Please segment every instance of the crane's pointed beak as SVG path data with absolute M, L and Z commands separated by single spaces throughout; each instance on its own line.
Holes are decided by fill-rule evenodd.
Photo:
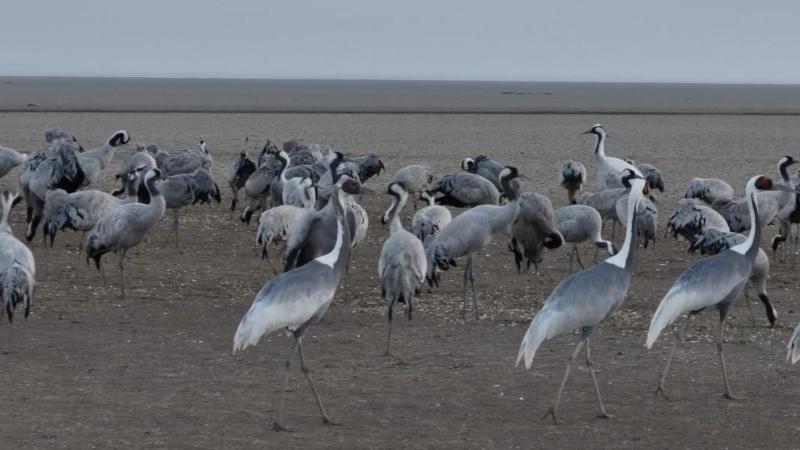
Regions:
M 530 177 L 523 175 L 518 175 L 517 178 L 524 181 L 532 181 L 534 180 Z

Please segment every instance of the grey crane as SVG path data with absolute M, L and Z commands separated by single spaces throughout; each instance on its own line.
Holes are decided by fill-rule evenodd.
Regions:
M 597 138 L 594 152 L 597 177 L 597 191 L 602 191 L 607 189 L 618 188 L 622 187 L 621 181 L 621 177 L 626 169 L 633 171 L 638 177 L 643 175 L 631 164 L 621 159 L 613 157 L 606 156 L 605 151 L 605 141 L 607 137 L 607 133 L 601 124 L 596 124 L 590 129 L 582 134 L 594 134 Z
M 293 188 L 298 189 L 296 183 L 303 178 L 309 178 L 317 185 L 322 177 L 329 169 L 329 162 L 335 157 L 335 153 L 330 153 L 328 159 L 316 160 L 310 164 L 301 164 L 296 160 L 295 155 L 301 154 L 299 150 L 295 150 L 294 154 L 289 154 L 284 151 L 275 156 L 279 158 L 279 154 L 283 154 L 280 158 L 285 158 L 291 166 L 284 169 L 273 181 L 269 189 L 273 206 L 278 205 L 283 203 L 283 194 L 284 182 L 293 179 L 298 179 Z M 291 197 L 298 198 L 301 192 L 297 191 L 288 195 Z M 325 195 L 323 200 L 327 201 L 327 195 Z M 320 195 L 321 199 L 324 196 Z
M 479 205 L 497 205 L 499 202 L 500 194 L 496 187 L 486 178 L 467 172 L 457 172 L 443 175 L 436 180 L 429 191 L 432 194 L 440 193 L 443 195 L 435 199 L 438 204 L 459 207 L 473 207 Z
M 727 313 L 734 300 L 738 297 L 752 273 L 753 265 L 758 253 L 761 234 L 761 226 L 757 202 L 757 189 L 767 190 L 772 188 L 772 180 L 763 176 L 754 176 L 747 182 L 745 193 L 751 222 L 750 231 L 746 241 L 718 254 L 705 258 L 695 263 L 680 275 L 660 303 L 651 321 L 646 340 L 646 345 L 649 349 L 664 329 L 685 313 L 695 314 L 706 308 L 718 309 L 720 317 L 719 338 L 717 349 L 720 360 L 725 389 L 724 396 L 729 399 L 735 399 L 729 385 L 724 354 L 724 326 Z M 674 351 L 679 342 L 688 323 L 688 317 L 677 334 L 656 391 L 668 398 L 664 385 Z
M 375 175 L 379 175 L 381 171 L 385 170 L 384 164 L 382 162 L 376 154 L 371 152 L 357 157 L 348 157 L 343 163 L 343 170 L 350 170 L 357 175 L 359 182 L 363 184 Z
M 668 220 L 666 231 L 672 234 L 676 238 L 680 237 L 690 242 L 694 241 L 698 235 L 702 234 L 706 230 L 710 228 L 714 228 L 724 232 L 730 232 L 730 228 L 722 215 L 694 198 L 683 198 L 678 201 L 673 212 Z
M 747 305 L 754 325 L 756 323 L 747 289 L 752 286 L 756 289 L 759 300 L 763 303 L 770 326 L 774 327 L 777 317 L 777 312 L 771 303 L 767 291 L 767 283 L 770 268 L 768 256 L 760 247 L 753 264 L 747 287 L 744 290 Z M 698 235 L 689 248 L 689 252 L 693 253 L 699 250 L 702 254 L 713 255 L 719 253 L 746 241 L 746 237 L 738 233 L 724 232 L 714 228 L 708 228 Z
M 238 192 L 243 188 L 244 188 L 248 178 L 256 171 L 256 164 L 250 159 L 245 151 L 241 151 L 239 156 L 236 160 L 232 162 L 227 171 L 226 178 L 232 194 L 230 205 L 231 212 L 235 210 L 238 202 Z
M 779 212 L 777 216 L 781 225 L 779 233 L 772 238 L 771 245 L 773 252 L 777 252 L 778 247 L 791 236 L 791 224 L 796 224 L 800 223 L 800 184 L 796 184 L 794 188 L 793 200 L 786 204 Z M 798 240 L 795 235 L 794 244 L 792 251 L 792 265 L 796 262 Z
M 18 199 L 18 195 L 5 191 L 0 199 L 1 214 L 0 219 L 0 296 L 3 300 L 3 307 L 0 311 L 0 320 L 4 310 L 8 317 L 8 321 L 12 322 L 15 308 L 21 303 L 24 308 L 24 318 L 28 317 L 35 286 L 35 263 L 33 255 L 29 248 L 13 236 L 12 230 L 8 223 L 8 218 L 12 208 Z
M 315 398 L 325 424 L 335 424 L 327 414 L 312 380 L 310 370 L 306 363 L 303 350 L 303 337 L 308 330 L 321 319 L 329 307 L 340 284 L 349 257 L 350 241 L 346 214 L 343 203 L 343 194 L 358 194 L 359 184 L 346 175 L 338 180 L 330 201 L 335 213 L 334 229 L 335 243 L 328 252 L 318 256 L 308 263 L 278 275 L 267 282 L 257 294 L 252 305 L 239 324 L 234 337 L 233 352 L 241 351 L 251 345 L 256 345 L 263 335 L 284 329 L 292 333 L 294 340 L 285 365 L 286 371 L 278 418 L 273 427 L 274 431 L 286 431 L 283 415 L 284 400 L 288 385 L 291 363 L 295 349 L 299 350 L 301 368 Z
M 156 148 L 153 155 L 163 176 L 168 177 L 173 175 L 191 173 L 199 169 L 209 170 L 213 164 L 213 159 L 205 141 L 201 139 L 197 147 L 184 150 L 173 155 L 163 150 Z
M 547 196 L 534 192 L 526 192 L 519 195 L 517 200 L 518 206 L 518 212 L 509 227 L 509 249 L 514 255 L 515 263 L 519 273 L 529 269 L 533 264 L 537 275 L 539 274 L 539 265 L 543 260 L 543 248 L 554 249 L 559 248 L 565 241 L 554 225 L 554 213 L 551 201 Z
M 626 188 L 621 187 L 602 190 L 595 193 L 585 193 L 578 199 L 578 203 L 593 207 L 599 212 L 604 223 L 607 221 L 612 221 L 612 239 L 615 234 L 616 223 L 619 219 L 616 210 L 616 204 L 619 199 L 626 195 Z
M 700 178 L 694 177 L 690 182 L 684 197 L 687 198 L 698 198 L 709 204 L 719 200 L 724 201 L 733 201 L 734 197 L 734 190 L 729 184 L 722 180 L 711 178 Z
M 122 204 L 122 200 L 111 194 L 96 190 L 86 190 L 69 193 L 61 189 L 47 191 L 43 217 L 43 231 L 45 239 L 49 237 L 51 248 L 58 232 L 65 229 L 84 232 L 89 231 L 103 214 Z
M 123 204 L 113 209 L 99 219 L 95 225 L 86 235 L 84 243 L 88 263 L 89 258 L 93 259 L 99 271 L 102 256 L 110 251 L 119 254 L 119 265 L 121 277 L 121 298 L 125 300 L 125 285 L 124 260 L 128 250 L 142 242 L 150 231 L 163 217 L 166 206 L 165 200 L 155 183 L 161 174 L 158 169 L 149 169 L 144 176 L 144 182 L 150 197 L 149 204 L 135 203 Z
M 711 207 L 721 214 L 726 221 L 733 232 L 740 232 L 749 230 L 750 222 L 748 216 L 748 206 L 745 198 L 741 198 L 736 200 L 717 200 L 712 203 Z M 758 205 L 758 212 L 760 216 L 760 222 L 762 226 L 770 223 L 776 216 L 779 211 L 777 201 L 774 197 L 770 197 L 757 195 L 756 198 Z
M 772 242 L 773 252 L 777 252 L 778 247 L 784 242 L 791 233 L 792 217 L 793 213 L 797 209 L 795 205 L 796 201 L 795 187 L 797 184 L 793 182 L 787 171 L 788 167 L 796 162 L 791 156 L 783 156 L 778 163 L 778 172 L 780 177 L 776 185 L 779 189 L 763 193 L 763 195 L 772 194 L 777 201 L 779 210 L 776 216 L 779 226 L 779 231 L 777 235 L 772 238 Z M 781 260 L 785 256 L 785 252 L 781 256 Z M 800 217 L 795 218 L 800 219 Z
M 0 179 L 6 175 L 14 168 L 23 164 L 27 158 L 26 154 L 17 152 L 17 151 L 11 148 L 0 146 Z
M 570 204 L 577 204 L 576 195 L 582 191 L 582 187 L 586 180 L 587 174 L 585 166 L 581 163 L 573 160 L 570 160 L 562 164 L 559 171 L 559 183 L 568 193 L 568 197 Z
M 273 182 L 279 175 L 282 166 L 282 162 L 274 157 L 278 151 L 276 146 L 267 140 L 268 143 L 262 151 L 264 157 L 263 162 L 260 154 L 259 159 L 260 162 L 257 168 L 246 181 L 244 187 L 247 204 L 241 215 L 242 222 L 249 223 L 254 213 L 260 209 L 266 208 L 267 195 Z
M 443 228 L 453 220 L 450 212 L 445 206 L 436 205 L 434 197 L 428 191 L 421 191 L 420 196 L 428 202 L 428 206 L 424 207 L 416 212 L 412 219 L 412 233 L 420 239 L 423 243 L 436 234 Z
M 434 180 L 433 174 L 428 166 L 417 164 L 413 164 L 403 167 L 395 172 L 390 180 L 390 183 L 402 183 L 409 195 L 413 199 L 415 211 L 417 208 L 417 196 L 426 190 Z
M 663 178 L 661 171 L 651 164 L 647 163 L 637 163 L 632 159 L 626 158 L 626 162 L 635 166 L 646 180 L 649 188 L 651 192 L 656 189 L 661 192 L 663 192 L 665 188 Z
M 658 215 L 658 211 L 656 206 L 649 198 L 645 197 L 638 204 L 637 219 L 635 225 L 637 233 L 641 239 L 643 247 L 647 248 L 651 240 L 655 244 L 657 231 Z M 619 222 L 622 224 L 627 216 L 627 201 L 628 193 L 618 199 L 615 206 Z M 624 184 L 628 182 L 623 179 Z
M 25 235 L 26 239 L 30 241 L 34 238 L 43 214 L 46 194 L 50 189 L 63 189 L 68 192 L 74 192 L 85 183 L 85 176 L 78 159 L 78 147 L 75 142 L 68 140 L 61 140 L 53 150 L 53 156 L 43 158 L 38 155 L 27 160 L 20 178 L 20 186 L 28 208 L 28 224 Z
M 278 148 L 271 140 L 267 139 L 259 154 L 257 161 L 257 168 L 260 167 L 269 160 L 271 159 L 271 157 L 279 152 Z M 285 151 L 290 152 L 292 151 L 284 148 Z
M 148 168 L 157 168 L 157 164 L 155 159 L 151 154 L 157 150 L 156 144 L 136 144 L 134 150 L 127 155 L 126 158 L 121 161 L 114 178 L 120 181 L 120 188 L 112 192 L 112 195 L 118 196 L 126 192 L 128 187 L 130 174 L 138 169 L 145 167 Z M 143 186 L 137 186 L 137 190 L 139 189 L 146 190 Z
M 478 175 L 490 181 L 500 193 L 505 193 L 499 177 L 502 170 L 506 165 L 486 155 L 479 155 L 473 159 L 468 157 L 463 159 L 461 163 L 461 167 L 464 171 Z M 515 192 L 519 193 L 519 181 L 513 180 L 511 185 Z
M 414 296 L 418 294 L 420 288 L 424 282 L 427 271 L 427 262 L 424 248 L 421 241 L 415 236 L 403 228 L 399 215 L 407 201 L 409 194 L 402 182 L 391 182 L 388 187 L 388 192 L 392 197 L 392 202 L 389 208 L 382 217 L 382 224 L 390 224 L 390 237 L 384 242 L 379 260 L 378 273 L 380 277 L 382 297 L 388 305 L 387 319 L 388 323 L 386 355 L 390 355 L 393 308 L 396 303 L 406 305 L 408 321 L 411 321 L 413 308 L 412 301 Z
M 111 164 L 114 153 L 117 148 L 128 143 L 131 139 L 125 130 L 119 130 L 112 135 L 100 148 L 78 153 L 78 162 L 84 174 L 83 186 L 95 185 L 102 171 Z
M 455 259 L 466 255 L 467 259 L 464 271 L 463 282 L 463 297 L 464 305 L 462 311 L 462 316 L 466 316 L 467 303 L 467 288 L 468 282 L 471 287 L 475 318 L 479 318 L 476 293 L 474 285 L 473 261 L 475 253 L 489 244 L 495 235 L 506 231 L 517 215 L 518 207 L 517 194 L 510 185 L 510 181 L 519 177 L 517 169 L 508 165 L 501 173 L 500 179 L 510 200 L 507 204 L 502 206 L 492 205 L 481 205 L 471 208 L 455 218 L 437 234 L 433 238 L 427 246 L 426 251 L 428 262 L 428 271 L 426 279 L 431 286 L 439 284 L 439 276 L 436 269 L 446 270 L 451 266 L 455 266 Z
M 626 234 L 623 246 L 619 253 L 598 264 L 568 276 L 558 284 L 545 302 L 541 310 L 535 314 L 520 346 L 516 362 L 524 361 L 525 367 L 529 370 L 538 349 L 543 342 L 561 334 L 577 329 L 581 329 L 581 334 L 567 366 L 553 404 L 544 417 L 551 416 L 555 424 L 560 424 L 561 420 L 558 415 L 558 408 L 561 396 L 572 366 L 583 345 L 586 344 L 586 364 L 594 385 L 602 417 L 606 418 L 610 417 L 605 408 L 600 392 L 589 350 L 589 342 L 592 332 L 619 309 L 627 296 L 636 252 L 636 234 L 633 229 L 637 209 L 636 204 L 642 197 L 646 182 L 637 176 L 631 180 L 631 194 L 628 199 L 630 215 L 626 218 Z M 633 175 L 633 171 L 625 171 Z
M 587 241 L 592 242 L 596 247 L 607 251 L 609 256 L 613 256 L 617 251 L 612 242 L 602 238 L 602 219 L 597 210 L 592 207 L 584 205 L 570 205 L 554 210 L 554 225 L 563 238 L 564 242 L 574 244 L 569 259 L 569 271 L 572 272 L 573 259 L 576 259 L 581 268 L 585 268 L 580 258 L 577 244 Z
M 83 147 L 79 144 L 78 140 L 76 137 L 60 127 L 51 127 L 46 129 L 44 134 L 45 140 L 48 145 L 56 145 L 62 141 L 67 140 L 72 142 L 76 144 L 79 152 L 83 152 L 84 151 Z
M 174 217 L 172 230 L 175 236 L 175 246 L 179 245 L 178 229 L 179 219 L 179 210 L 185 207 L 197 204 L 211 204 L 213 200 L 220 204 L 221 200 L 219 188 L 209 173 L 203 169 L 199 169 L 189 174 L 179 174 L 170 176 L 158 182 L 158 188 L 165 201 L 166 209 L 173 209 Z
M 800 323 L 795 329 L 793 333 L 787 346 L 787 360 L 794 364 L 800 359 Z
M 279 273 L 278 269 L 269 257 L 268 250 L 270 245 L 286 241 L 292 228 L 304 213 L 308 212 L 312 212 L 316 201 L 315 189 L 310 178 L 303 178 L 303 183 L 305 196 L 303 207 L 299 207 L 290 205 L 280 205 L 269 209 L 262 213 L 259 219 L 259 223 L 256 235 L 256 241 L 262 250 L 262 259 L 266 259 L 273 269 L 274 273 Z

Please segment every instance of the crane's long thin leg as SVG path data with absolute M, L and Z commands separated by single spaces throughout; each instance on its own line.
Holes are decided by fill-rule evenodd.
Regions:
M 179 230 L 178 228 L 179 222 L 178 209 L 174 210 L 174 217 L 173 228 L 175 236 L 175 245 L 176 249 L 179 249 Z
M 126 250 L 122 250 L 120 253 L 119 261 L 119 265 L 121 276 L 121 295 L 123 302 L 125 299 L 125 283 L 124 264 L 124 260 L 126 252 Z
M 680 343 L 682 343 L 684 334 L 690 320 L 690 316 L 687 316 L 683 325 L 676 332 L 676 336 L 675 341 L 669 353 L 666 364 L 663 371 L 656 390 L 655 395 L 657 397 L 659 393 L 667 400 L 670 400 L 669 396 L 664 386 L 669 369 L 675 350 Z
M 577 244 L 575 247 L 575 251 L 576 259 L 577 262 L 581 268 L 581 269 L 585 269 L 585 267 L 581 260 L 578 247 L 577 248 Z
M 285 363 L 285 369 L 286 369 L 283 388 L 281 396 L 278 421 L 274 422 L 273 427 L 273 431 L 279 432 L 280 431 L 290 431 L 283 424 L 283 417 L 285 396 L 288 388 L 289 377 L 290 375 L 291 361 L 299 342 L 296 338 L 292 345 L 288 356 Z
M 465 265 L 463 277 L 463 299 L 462 318 L 466 319 L 467 301 L 467 289 L 469 277 L 470 264 L 472 263 L 471 254 Z
M 589 337 L 586 340 L 586 360 L 587 368 L 592 378 L 601 412 L 598 417 L 603 418 L 611 418 L 612 416 L 608 414 L 605 408 L 599 388 L 599 385 L 596 378 L 595 371 L 591 358 L 590 354 Z
M 388 310 L 388 316 L 387 314 L 388 323 L 387 342 L 385 356 L 389 356 L 391 354 L 390 349 L 392 329 L 393 316 L 393 312 L 394 300 L 392 300 L 389 305 Z
M 576 252 L 577 250 L 577 246 L 576 244 L 570 252 L 569 261 L 569 273 L 572 273 L 573 264 L 573 260 Z
M 320 398 L 311 378 L 310 371 L 305 362 L 302 342 L 302 338 L 298 338 L 298 345 L 301 365 L 301 369 L 308 382 L 313 393 L 321 413 L 324 424 L 331 425 L 339 425 L 339 423 L 334 422 L 327 414 Z
M 750 299 L 749 292 L 749 281 L 748 284 L 744 289 L 745 299 L 747 305 L 750 313 L 752 324 L 753 327 L 757 326 L 756 316 L 755 316 Z
M 557 414 L 557 411 L 561 396 L 570 372 L 572 366 L 576 358 L 584 343 L 582 338 L 576 345 L 576 347 L 571 356 L 569 363 L 568 363 L 561 383 L 556 396 L 554 404 L 549 409 L 547 413 L 542 417 L 543 419 L 549 416 L 552 416 L 553 422 L 557 425 L 562 423 Z
M 724 398 L 731 400 L 741 400 L 741 398 L 732 395 L 728 379 L 726 364 L 724 356 L 724 346 L 723 342 L 724 338 L 724 320 L 720 320 L 720 329 L 718 346 L 717 347 L 721 365 L 722 371 L 725 390 L 724 395 L 723 393 Z
M 474 284 L 473 258 L 474 253 L 469 256 L 469 279 L 472 293 L 472 297 L 475 316 L 475 320 L 479 320 L 479 314 L 477 300 L 476 292 Z

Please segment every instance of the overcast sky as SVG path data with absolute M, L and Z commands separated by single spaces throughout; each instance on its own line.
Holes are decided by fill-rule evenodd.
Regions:
M 800 1 L 708 0 L 610 0 L 590 1 L 346 0 L 11 0 L 4 3 L 0 20 L 0 75 L 61 75 L 296 78 L 465 79 L 476 80 L 800 83 Z

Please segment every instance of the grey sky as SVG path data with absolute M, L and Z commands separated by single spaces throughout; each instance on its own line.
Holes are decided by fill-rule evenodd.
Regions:
M 489 80 L 617 81 L 800 83 L 800 60 L 798 56 L 800 3 L 793 1 L 755 2 L 751 1 L 673 0 L 534 1 L 368 0 L 191 0 L 10 0 L 4 5 L 0 30 L 0 75 L 222 76 L 227 77 L 290 78 L 484 79 Z

